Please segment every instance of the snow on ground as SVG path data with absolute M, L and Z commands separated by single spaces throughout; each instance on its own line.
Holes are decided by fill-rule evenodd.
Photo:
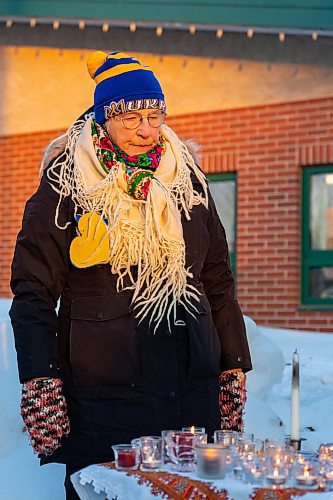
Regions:
M 31 450 L 26 433 L 22 432 L 23 428 L 23 422 L 19 413 L 21 387 L 18 381 L 18 376 L 13 338 L 8 312 L 11 300 L 1 299 L 0 304 L 0 472 L 0 500 L 64 500 L 65 496 L 63 485 L 65 469 L 63 465 L 57 464 L 52 464 L 40 467 L 38 458 Z
M 300 364 L 300 385 L 301 405 L 300 409 L 301 435 L 305 440 L 302 444 L 302 448 L 306 451 L 316 451 L 322 442 L 333 442 L 333 365 L 332 361 L 333 353 L 333 333 L 303 332 L 288 330 L 269 329 L 261 327 L 260 331 L 281 349 L 286 363 L 282 378 L 263 399 L 275 413 L 277 413 L 286 426 L 287 435 L 290 431 L 290 387 L 293 351 L 298 349 Z M 275 357 L 269 361 L 275 364 Z
M 321 442 L 333 442 L 332 424 L 333 420 L 333 334 L 314 333 L 258 327 L 251 319 L 245 317 L 254 368 L 248 375 L 248 397 L 245 416 L 245 431 L 253 434 L 260 439 L 268 438 L 283 441 L 285 436 L 290 433 L 290 411 L 291 367 L 293 351 L 297 348 L 300 360 L 301 410 L 301 434 L 304 439 L 302 449 L 315 452 Z M 64 500 L 63 480 L 64 476 L 64 465 L 52 464 L 41 467 L 28 442 L 19 413 L 20 394 L 13 337 L 8 314 L 10 300 L 0 299 L 0 465 L 1 469 L 0 500 Z

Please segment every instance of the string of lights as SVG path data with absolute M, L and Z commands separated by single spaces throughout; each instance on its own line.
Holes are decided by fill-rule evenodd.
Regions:
M 48 25 L 52 26 L 54 30 L 59 30 L 61 26 L 75 26 L 82 31 L 83 30 L 90 27 L 98 27 L 105 33 L 114 28 L 122 28 L 129 29 L 130 33 L 135 33 L 139 29 L 150 29 L 154 30 L 157 37 L 161 37 L 168 30 L 177 30 L 186 31 L 193 36 L 200 32 L 215 32 L 216 38 L 221 39 L 226 33 L 233 33 L 244 34 L 250 39 L 259 34 L 272 35 L 277 36 L 280 42 L 284 42 L 287 36 L 309 36 L 315 42 L 320 37 L 333 37 L 333 31 L 293 28 L 230 25 L 194 23 L 164 22 L 155 23 L 153 22 L 139 21 L 135 22 L 100 19 L 84 19 L 62 18 L 57 19 L 47 18 L 12 16 L 0 16 L 0 26 L 2 22 L 8 29 L 12 28 L 14 24 L 25 24 L 32 29 L 39 25 Z

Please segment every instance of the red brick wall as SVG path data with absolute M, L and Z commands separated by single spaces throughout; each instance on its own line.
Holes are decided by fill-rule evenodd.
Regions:
M 333 163 L 333 98 L 302 102 L 220 111 L 169 118 L 168 123 L 183 138 L 194 138 L 202 145 L 204 153 L 203 166 L 206 172 L 238 171 L 237 242 L 237 262 L 238 296 L 244 312 L 260 324 L 283 327 L 333 332 L 333 312 L 305 311 L 299 309 L 300 282 L 301 166 Z M 0 162 L 1 217 L 0 226 L 1 242 L 0 283 L 2 296 L 8 296 L 9 265 L 16 233 L 19 227 L 24 201 L 36 187 L 39 161 L 43 147 L 56 132 L 1 138 Z
M 10 271 L 10 265 L 12 258 L 14 246 L 17 234 L 21 226 L 21 221 L 24 208 L 25 202 L 37 188 L 39 182 L 38 174 L 43 151 L 45 147 L 52 139 L 55 135 L 59 135 L 60 131 L 52 131 L 54 132 L 28 134 L 13 136 L 0 137 L 0 250 L 0 297 L 6 297 L 11 296 L 9 287 Z
M 299 311 L 300 282 L 301 166 L 318 164 L 333 163 L 333 98 L 310 101 L 248 108 L 181 117 L 168 121 L 182 137 L 195 137 L 209 154 L 205 155 L 203 164 L 205 171 L 214 172 L 238 171 L 237 244 L 237 266 L 238 296 L 244 312 L 260 324 L 290 328 L 305 329 L 333 332 L 333 312 Z

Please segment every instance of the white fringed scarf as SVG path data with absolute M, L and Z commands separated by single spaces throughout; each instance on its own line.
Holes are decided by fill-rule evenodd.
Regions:
M 55 217 L 56 226 L 64 230 L 69 223 L 62 227 L 59 223 L 59 210 L 61 202 L 65 197 L 70 196 L 74 203 L 76 213 L 96 213 L 108 221 L 108 235 L 110 243 L 110 252 L 109 259 L 112 273 L 118 276 L 117 283 L 118 291 L 124 288 L 123 280 L 125 276 L 129 277 L 132 285 L 128 287 L 134 291 L 132 302 L 137 317 L 140 321 L 147 316 L 155 323 L 155 332 L 165 314 L 170 328 L 170 315 L 176 304 L 182 304 L 187 310 L 196 309 L 195 304 L 199 299 L 200 294 L 196 288 L 187 281 L 193 275 L 185 266 L 185 247 L 181 219 L 181 211 L 189 221 L 190 213 L 194 205 L 203 204 L 208 207 L 207 187 L 205 177 L 194 161 L 186 146 L 170 128 L 165 125 L 161 126 L 161 133 L 166 143 L 166 150 L 151 181 L 147 200 L 136 200 L 128 195 L 123 163 L 119 162 L 107 174 L 103 169 L 96 155 L 91 134 L 92 115 L 87 115 L 84 119 L 76 121 L 66 134 L 67 140 L 65 149 L 46 172 L 53 188 L 60 195 Z M 194 190 L 190 174 L 195 173 L 203 188 L 203 195 Z M 137 266 L 137 278 L 132 277 L 131 266 Z

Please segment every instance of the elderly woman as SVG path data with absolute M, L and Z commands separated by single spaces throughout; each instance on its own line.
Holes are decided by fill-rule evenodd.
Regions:
M 242 314 L 234 295 L 234 281 L 229 265 L 227 242 L 204 176 L 190 150 L 165 123 L 166 107 L 160 84 L 150 69 L 126 54 L 95 52 L 88 62 L 88 69 L 96 84 L 93 108 L 82 115 L 64 135 L 51 143 L 43 160 L 41 185 L 27 203 L 13 261 L 11 282 L 14 298 L 10 313 L 14 330 L 20 378 L 23 385 L 21 412 L 34 449 L 40 455 L 41 463 L 58 462 L 67 464 L 67 498 L 76 498 L 68 480 L 70 472 L 92 463 L 109 461 L 113 458 L 111 445 L 128 442 L 135 437 L 160 434 L 163 429 L 176 429 L 186 425 L 205 426 L 210 437 L 217 428 L 241 429 L 245 390 L 245 372 L 252 369 Z

